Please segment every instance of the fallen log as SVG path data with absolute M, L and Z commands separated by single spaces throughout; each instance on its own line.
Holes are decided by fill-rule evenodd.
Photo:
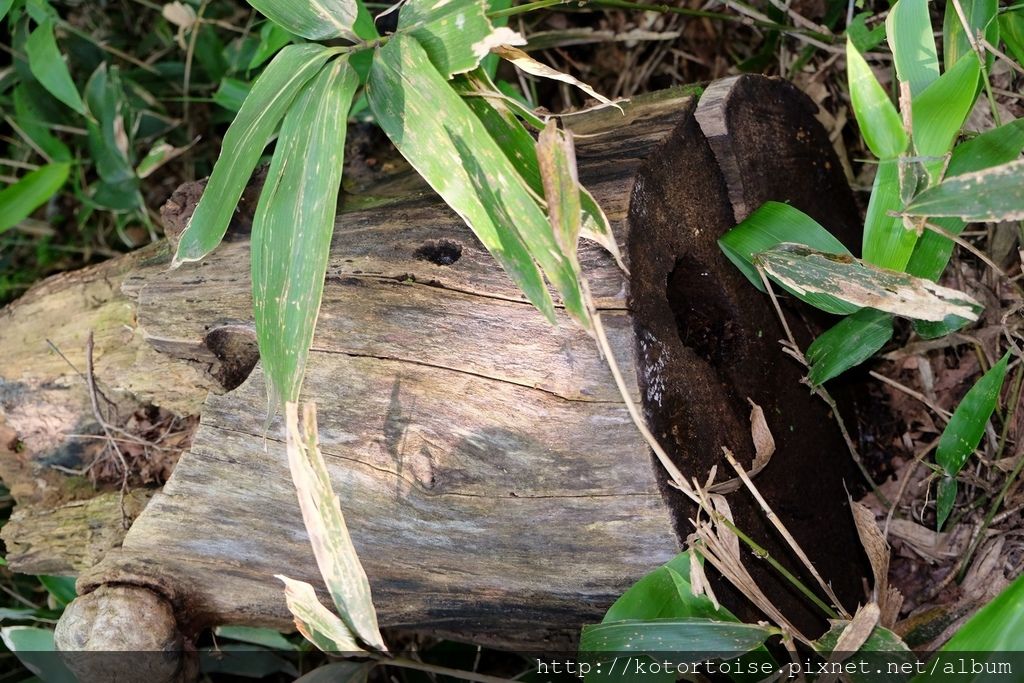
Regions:
M 511 647 L 544 647 L 564 640 L 601 613 L 628 585 L 678 552 L 694 512 L 669 487 L 634 426 L 596 345 L 561 313 L 553 328 L 530 306 L 460 220 L 423 186 L 406 176 L 345 199 L 334 235 L 322 309 L 304 384 L 304 399 L 318 403 L 321 444 L 384 625 L 425 630 Z M 38 286 L 3 312 L 0 343 L 9 361 L 0 371 L 6 442 L 0 470 L 20 503 L 15 526 L 3 529 L 13 569 L 79 572 L 79 597 L 63 630 L 64 643 L 88 648 L 89 615 L 114 585 L 146 589 L 166 604 L 186 637 L 214 623 L 290 626 L 277 572 L 320 585 L 288 473 L 280 418 L 264 433 L 266 398 L 252 329 L 248 242 L 243 238 L 225 243 L 203 261 L 168 272 L 169 248 L 162 244 Z M 859 218 L 842 170 L 809 100 L 786 82 L 746 76 L 715 83 L 698 102 L 685 90 L 664 91 L 629 104 L 624 117 L 610 110 L 573 118 L 581 178 L 606 210 L 632 271 L 627 278 L 596 245 L 583 244 L 580 259 L 617 356 L 654 431 L 684 471 L 702 481 L 728 445 L 745 465 L 752 461 L 748 398 L 764 408 L 778 454 L 756 483 L 850 608 L 862 597 L 862 559 L 843 489 L 857 480 L 841 436 L 826 407 L 799 384 L 801 369 L 778 348 L 783 333 L 767 299 L 754 292 L 717 249 L 716 238 L 764 200 L 790 201 L 854 244 Z M 53 545 L 31 531 L 34 521 L 69 506 L 67 471 L 83 464 L 84 450 L 74 434 L 99 434 L 95 400 L 83 378 L 85 340 L 95 330 L 95 381 L 122 411 L 146 404 L 202 418 L 193 440 L 169 480 L 138 515 L 107 515 L 106 526 L 132 521 L 123 541 Z M 731 495 L 737 523 L 797 574 L 801 573 L 753 502 L 742 492 Z M 755 560 L 750 571 L 797 625 L 812 630 L 824 622 Z M 729 606 L 752 619 L 759 615 L 723 586 Z M 817 323 L 809 316 L 801 338 Z

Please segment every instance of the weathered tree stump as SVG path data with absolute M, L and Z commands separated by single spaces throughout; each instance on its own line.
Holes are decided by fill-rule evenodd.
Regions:
M 592 341 L 562 314 L 553 328 L 524 299 L 460 220 L 426 189 L 406 177 L 345 200 L 334 237 L 322 308 L 304 387 L 304 399 L 318 403 L 321 443 L 384 625 L 429 630 L 506 646 L 545 646 L 597 618 L 629 584 L 679 551 L 692 512 L 667 488 Z M 182 634 L 223 622 L 289 627 L 290 619 L 275 572 L 320 585 L 289 477 L 279 418 L 264 436 L 265 394 L 252 334 L 248 241 L 228 241 L 203 262 L 168 271 L 169 249 L 159 245 L 79 273 L 48 280 L 4 311 L 0 342 L 8 360 L 0 370 L 1 415 L 10 434 L 0 470 L 20 502 L 15 522 L 3 531 L 13 569 L 80 572 L 79 591 L 87 595 L 110 584 L 147 589 L 172 606 Z M 779 450 L 756 482 L 835 588 L 852 606 L 861 594 L 860 554 L 842 485 L 855 479 L 845 447 L 825 407 L 798 384 L 801 370 L 778 349 L 782 333 L 767 299 L 754 291 L 717 250 L 716 238 L 762 200 L 792 201 L 853 243 L 858 216 L 842 171 L 809 100 L 786 82 L 743 76 L 713 85 L 698 103 L 681 89 L 639 99 L 621 116 L 613 110 L 572 118 L 582 179 L 605 209 L 631 263 L 628 279 L 599 248 L 585 243 L 580 258 L 617 356 L 659 437 L 687 473 L 703 480 L 725 444 L 750 463 L 749 397 L 763 407 Z M 78 467 L 82 443 L 68 434 L 98 433 L 83 378 L 85 337 L 96 331 L 95 379 L 116 403 L 157 405 L 202 418 L 191 448 L 123 537 L 53 541 L 32 532 L 36 519 L 71 519 L 67 476 L 47 466 Z M 739 525 L 790 566 L 782 543 L 742 491 L 733 504 Z M 812 629 L 819 620 L 754 559 L 753 572 L 797 623 Z M 738 595 L 729 606 L 756 618 Z M 87 642 L 65 629 L 63 643 Z M 50 351 L 48 338 L 78 370 Z M 122 521 L 110 511 L 106 528 Z

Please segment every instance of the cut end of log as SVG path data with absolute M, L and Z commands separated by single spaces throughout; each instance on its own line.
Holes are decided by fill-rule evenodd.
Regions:
M 778 446 L 777 455 L 754 482 L 851 608 L 861 599 L 861 554 L 846 501 L 846 487 L 857 488 L 861 480 L 825 404 L 807 391 L 801 380 L 804 369 L 783 353 L 778 340 L 785 337 L 768 298 L 753 288 L 721 252 L 716 241 L 750 211 L 769 200 L 789 202 L 818 219 L 846 243 L 856 242 L 859 214 L 827 135 L 814 117 L 815 105 L 791 84 L 759 77 L 741 76 L 715 83 L 689 110 L 677 129 L 639 171 L 630 208 L 629 254 L 632 270 L 630 303 L 636 335 L 638 377 L 645 415 L 653 432 L 684 473 L 704 482 L 714 466 L 722 474 L 732 471 L 722 458 L 722 447 L 729 447 L 749 469 L 755 454 L 749 418 L 751 400 L 762 407 Z M 749 567 L 756 580 L 798 627 L 812 634 L 825 626 L 824 619 L 760 562 Z M 788 551 L 747 493 L 741 490 L 732 506 L 738 525 L 794 571 Z M 677 532 L 682 540 L 692 531 L 693 506 L 666 483 L 662 473 L 663 492 L 674 508 Z M 714 588 L 743 619 L 764 618 L 728 585 Z

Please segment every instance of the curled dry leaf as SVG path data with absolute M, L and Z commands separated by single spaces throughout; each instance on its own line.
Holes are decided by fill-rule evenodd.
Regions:
M 197 15 L 195 10 L 191 6 L 177 0 L 164 5 L 161 12 L 163 17 L 170 23 L 177 27 L 176 41 L 182 50 L 186 50 L 185 34 L 189 32 L 197 22 Z
M 519 33 L 505 26 L 495 28 L 488 36 L 472 45 L 473 52 L 481 59 L 485 57 L 492 51 L 503 46 L 521 46 L 527 44 L 527 40 Z
M 879 624 L 880 612 L 879 606 L 872 601 L 857 610 L 853 618 L 846 626 L 839 637 L 829 657 L 829 663 L 833 664 L 841 662 L 853 655 L 866 643 L 877 625 Z M 819 679 L 823 682 L 837 680 L 837 674 L 829 674 Z
M 535 60 L 525 52 L 509 45 L 500 45 L 492 48 L 491 52 L 510 62 L 523 71 L 532 75 L 559 81 L 575 86 L 603 104 L 616 107 L 622 110 L 616 103 L 601 95 L 584 82 L 541 63 Z
M 776 449 L 774 438 L 766 422 L 763 409 L 748 397 L 751 408 L 750 418 L 752 439 L 755 447 L 755 456 L 750 470 L 747 471 L 747 476 L 753 478 L 767 466 Z M 709 487 L 710 492 L 722 494 L 734 492 L 739 489 L 742 483 L 739 478 L 733 478 Z
M 895 587 L 889 587 L 888 574 L 890 559 L 890 548 L 881 530 L 878 526 L 873 512 L 866 506 L 851 499 L 850 505 L 859 537 L 871 564 L 874 581 L 874 597 L 880 611 L 879 620 L 882 626 L 889 628 L 895 624 L 904 598 Z

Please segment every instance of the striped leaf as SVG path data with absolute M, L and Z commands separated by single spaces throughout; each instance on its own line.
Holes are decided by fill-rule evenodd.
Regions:
M 342 620 L 323 605 L 316 596 L 315 590 L 310 584 L 281 575 L 275 576 L 285 584 L 286 604 L 293 617 L 297 630 L 321 651 L 346 653 L 351 655 L 363 652 Z
M 347 116 L 359 78 L 343 56 L 326 65 L 303 89 L 285 116 L 253 222 L 252 241 L 252 281 L 256 329 L 271 408 L 298 398 L 320 304 L 341 179 Z
M 967 222 L 992 222 L 1024 219 L 1024 159 L 975 172 L 962 174 L 948 179 L 938 185 L 920 193 L 906 209 L 906 213 L 911 216 L 947 216 L 958 217 Z
M 357 18 L 358 8 L 355 0 L 247 0 L 255 9 L 291 33 L 316 41 L 338 38 L 345 38 L 353 40 L 358 38 L 353 28 Z
M 560 295 L 568 313 L 589 329 L 589 321 L 573 262 L 560 248 L 544 213 L 529 186 L 481 122 L 435 68 L 423 47 L 412 37 L 397 33 L 375 56 L 367 88 L 368 100 L 383 130 L 409 162 L 470 227 L 533 304 L 554 322 L 553 302 L 545 286 L 538 264 Z
M 487 16 L 487 3 L 483 0 L 409 0 L 400 10 L 398 30 L 409 34 L 417 39 L 438 71 L 448 80 L 454 75 L 467 72 L 476 68 L 489 51 L 487 38 L 493 33 L 493 27 Z
M 218 245 L 226 231 L 237 204 L 264 149 L 270 141 L 283 117 L 299 91 L 319 70 L 334 51 L 319 45 L 303 44 L 284 47 L 256 81 L 225 135 L 221 153 L 215 165 L 203 195 L 180 238 L 173 265 L 200 260 Z
M 375 651 L 387 651 L 380 633 L 367 577 L 352 543 L 338 498 L 332 488 L 328 470 L 318 447 L 315 405 L 305 404 L 300 418 L 297 404 L 289 402 L 285 407 L 288 458 L 291 475 L 295 486 L 304 522 L 319 568 L 341 618 L 348 630 Z

